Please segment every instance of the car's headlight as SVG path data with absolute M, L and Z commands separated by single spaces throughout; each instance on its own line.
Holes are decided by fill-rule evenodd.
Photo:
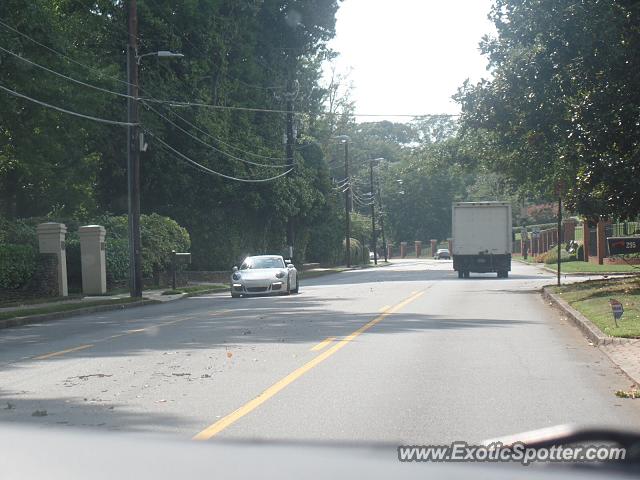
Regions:
M 279 271 L 275 276 L 280 279 L 285 277 L 286 273 L 287 272 L 281 271 Z
M 237 281 L 241 279 L 241 277 L 240 273 L 235 273 L 232 275 L 232 279 Z

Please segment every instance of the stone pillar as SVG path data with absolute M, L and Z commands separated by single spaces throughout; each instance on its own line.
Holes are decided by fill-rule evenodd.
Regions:
M 431 239 L 430 242 L 431 254 L 432 258 L 436 253 L 437 249 L 437 239 Z
M 584 261 L 589 261 L 590 237 L 589 221 L 585 218 L 583 221 L 583 243 Z
M 415 241 L 415 248 L 416 258 L 420 258 L 421 254 L 422 241 Z
M 565 243 L 575 240 L 575 235 L 576 221 L 572 219 L 567 219 L 563 224 L 563 234 L 562 241 Z
M 57 268 L 58 290 L 60 296 L 68 296 L 65 241 L 67 229 L 65 224 L 50 222 L 37 225 L 37 233 L 39 244 L 39 249 L 40 253 L 49 253 L 57 255 L 58 264 Z
M 407 242 L 401 242 L 400 245 L 400 257 L 404 259 L 406 256 L 406 252 Z
M 448 238 L 448 248 L 451 255 L 453 255 L 453 240 L 452 238 Z
M 79 233 L 81 252 L 82 278 L 82 287 L 84 295 L 101 295 L 106 293 L 106 268 L 105 245 L 105 237 L 106 231 L 104 227 L 97 225 L 88 225 L 79 228 Z
M 387 244 L 387 259 L 391 259 L 393 255 L 393 243 L 389 242 Z

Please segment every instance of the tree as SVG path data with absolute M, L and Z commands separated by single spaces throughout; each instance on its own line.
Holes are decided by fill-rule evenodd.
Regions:
M 551 194 L 557 181 L 564 181 L 568 187 L 567 202 L 569 207 L 588 216 L 613 215 L 627 217 L 640 213 L 640 195 L 634 183 L 639 163 L 638 137 L 640 126 L 637 122 L 640 98 L 637 88 L 640 72 L 640 4 L 632 1 L 601 1 L 497 0 L 491 15 L 497 30 L 497 37 L 484 39 L 480 47 L 488 59 L 493 79 L 462 86 L 457 96 L 463 110 L 462 125 L 463 135 L 478 136 L 480 145 L 492 153 L 482 158 L 489 167 L 505 174 L 524 191 Z

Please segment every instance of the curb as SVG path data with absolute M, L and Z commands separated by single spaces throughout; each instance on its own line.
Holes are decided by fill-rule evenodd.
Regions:
M 119 310 L 133 308 L 153 304 L 157 304 L 161 301 L 145 299 L 137 302 L 109 305 L 102 305 L 60 312 L 24 316 L 20 317 L 16 317 L 4 320 L 0 320 L 0 329 L 20 326 L 47 321 L 61 319 L 79 315 L 101 312 L 106 311 Z
M 542 294 L 544 299 L 551 302 L 554 306 L 562 311 L 567 315 L 568 319 L 572 321 L 585 335 L 595 346 L 609 345 L 614 344 L 623 344 L 629 342 L 630 339 L 606 336 L 599 328 L 583 315 L 572 307 L 557 295 L 550 292 L 548 287 L 543 287 Z

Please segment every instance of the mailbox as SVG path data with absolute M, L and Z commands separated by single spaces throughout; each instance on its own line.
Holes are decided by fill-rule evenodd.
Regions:
M 174 249 L 171 254 L 172 256 L 171 264 L 172 268 L 172 289 L 176 290 L 176 284 L 177 268 L 179 264 L 189 264 L 191 261 L 191 253 L 177 252 Z

